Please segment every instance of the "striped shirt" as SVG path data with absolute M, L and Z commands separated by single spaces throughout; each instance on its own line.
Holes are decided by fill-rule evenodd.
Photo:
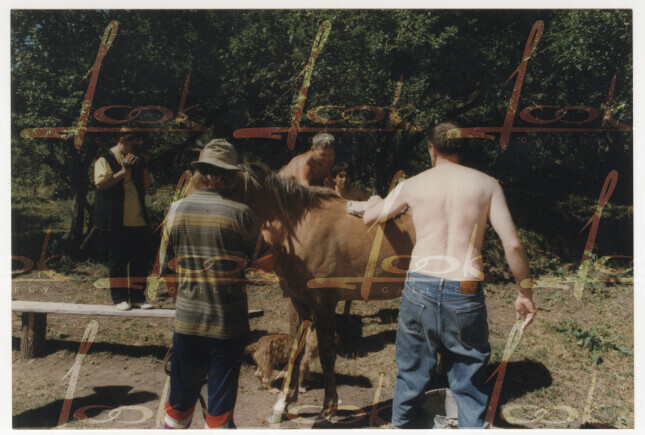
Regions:
M 254 213 L 248 206 L 225 198 L 212 190 L 200 189 L 190 196 L 172 204 L 164 228 L 168 243 L 164 257 L 161 261 L 163 276 L 175 273 L 177 281 L 166 281 L 170 291 L 177 290 L 175 329 L 178 333 L 223 339 L 236 338 L 249 332 L 247 296 L 243 270 L 250 264 L 259 235 L 260 226 Z

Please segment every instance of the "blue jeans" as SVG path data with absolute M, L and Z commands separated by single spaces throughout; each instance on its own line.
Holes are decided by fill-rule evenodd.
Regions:
M 483 428 L 490 386 L 485 383 L 486 379 L 483 370 L 490 357 L 487 316 L 484 294 L 479 282 L 475 294 L 461 294 L 459 281 L 452 281 L 413 272 L 408 272 L 401 302 L 396 339 L 396 359 L 398 370 L 393 400 L 392 425 L 399 427 L 410 427 L 420 413 L 420 406 L 437 362 L 435 353 L 441 349 L 450 387 L 459 408 L 459 428 Z
M 194 409 L 204 382 L 207 377 L 208 385 L 208 402 L 206 420 L 206 425 L 211 428 L 226 426 L 232 422 L 238 387 L 238 381 L 245 345 L 245 337 L 234 339 L 219 339 L 181 334 L 174 332 L 173 341 L 169 399 L 166 405 L 166 427 L 178 428 L 190 426 Z

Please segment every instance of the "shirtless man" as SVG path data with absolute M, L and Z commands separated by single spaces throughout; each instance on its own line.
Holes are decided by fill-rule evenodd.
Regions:
M 279 175 L 280 177 L 293 180 L 305 186 L 324 186 L 329 188 L 333 188 L 333 183 L 331 177 L 331 168 L 333 164 L 335 155 L 335 139 L 331 134 L 325 133 L 317 133 L 312 140 L 312 146 L 310 150 L 293 158 L 289 163 L 280 170 Z M 281 240 L 284 234 L 284 230 L 279 222 L 270 223 L 266 222 L 262 232 L 265 241 L 272 245 Z
M 337 194 L 343 199 L 357 201 L 365 201 L 369 199 L 369 195 L 361 189 L 357 188 L 351 184 L 351 171 L 349 165 L 345 162 L 340 162 L 333 165 L 331 172 L 334 183 L 335 183 L 334 188 Z
M 318 133 L 313 137 L 311 149 L 303 154 L 296 156 L 280 171 L 279 175 L 283 178 L 292 179 L 306 186 L 322 186 L 333 188 L 330 171 L 335 158 L 335 139 L 331 134 L 325 133 Z
M 286 179 L 292 179 L 305 186 L 324 186 L 333 189 L 333 184 L 331 176 L 331 168 L 334 162 L 335 154 L 335 139 L 330 133 L 316 133 L 312 140 L 312 146 L 310 150 L 293 158 L 287 165 L 280 170 L 279 176 Z M 264 240 L 273 245 L 284 237 L 284 230 L 279 223 L 265 223 L 262 233 Z M 297 330 L 297 322 L 293 321 L 298 315 L 290 299 L 289 301 L 290 335 L 295 338 Z
M 436 352 L 441 348 L 450 386 L 459 410 L 459 427 L 483 427 L 489 394 L 483 369 L 490 356 L 486 307 L 482 290 L 483 268 L 481 249 L 487 220 L 501 239 L 509 265 L 518 286 L 518 295 L 514 305 L 518 318 L 525 316 L 522 329 L 528 326 L 535 316 L 527 257 L 521 245 L 501 187 L 494 178 L 459 164 L 460 140 L 447 133 L 457 125 L 443 122 L 432 130 L 428 143 L 433 167 L 401 183 L 384 199 L 373 197 L 368 203 L 363 219 L 367 225 L 393 217 L 407 205 L 411 208 L 416 235 L 416 241 L 402 297 L 396 339 L 396 358 L 398 370 L 393 400 L 392 427 L 409 427 L 416 417 L 433 369 L 437 363 Z

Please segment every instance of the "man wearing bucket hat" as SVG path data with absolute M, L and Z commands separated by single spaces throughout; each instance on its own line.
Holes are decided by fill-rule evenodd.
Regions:
M 147 167 L 147 160 L 138 153 L 139 145 L 143 138 L 126 127 L 122 131 L 117 144 L 98 158 L 94 167 L 94 180 L 97 190 L 95 197 L 95 227 L 106 232 L 105 238 L 112 300 L 119 310 L 130 310 L 132 306 L 143 309 L 152 309 L 152 305 L 146 302 L 144 293 L 148 270 L 148 226 L 149 222 L 145 205 L 145 191 L 150 187 L 150 179 Z
M 233 145 L 223 139 L 214 139 L 205 146 L 197 161 L 191 162 L 196 171 L 191 182 L 196 189 L 191 195 L 172 204 L 164 228 L 164 235 L 168 241 L 165 255 L 161 260 L 162 272 L 170 292 L 176 299 L 176 308 L 169 398 L 165 406 L 165 428 L 188 428 L 192 420 L 193 411 L 205 378 L 208 377 L 208 405 L 206 419 L 206 428 L 233 428 L 233 412 L 236 399 L 239 373 L 243 356 L 246 336 L 249 330 L 247 299 L 243 268 L 250 263 L 259 235 L 260 226 L 255 215 L 248 206 L 230 199 L 226 195 L 235 185 L 239 170 L 237 154 Z

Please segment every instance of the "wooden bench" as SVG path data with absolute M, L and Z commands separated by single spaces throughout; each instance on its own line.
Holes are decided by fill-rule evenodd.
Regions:
M 45 341 L 46 333 L 46 324 L 47 314 L 101 315 L 106 316 L 175 318 L 175 309 L 151 309 L 147 310 L 137 309 L 126 311 L 119 310 L 113 305 L 76 304 L 70 303 L 23 301 L 13 300 L 12 305 L 12 311 L 21 312 L 22 328 L 21 353 L 23 358 L 32 358 L 38 355 Z M 249 318 L 260 317 L 264 314 L 263 310 L 255 309 L 249 309 Z

